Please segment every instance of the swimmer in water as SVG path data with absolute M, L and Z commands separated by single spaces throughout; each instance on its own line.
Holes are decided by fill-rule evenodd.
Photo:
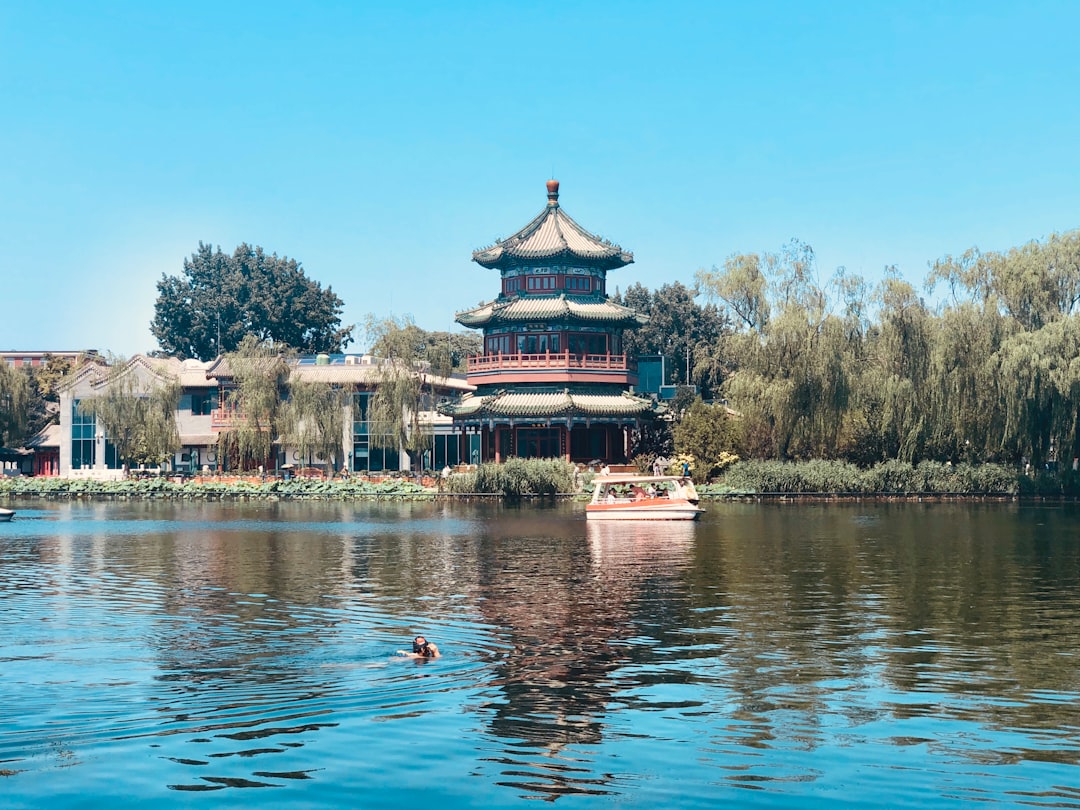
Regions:
M 422 636 L 416 636 L 412 645 L 412 651 L 398 650 L 398 654 L 417 659 L 439 658 L 440 654 L 438 648 L 435 644 L 429 642 Z

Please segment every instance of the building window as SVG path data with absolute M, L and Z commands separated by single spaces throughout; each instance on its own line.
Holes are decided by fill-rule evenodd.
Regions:
M 556 289 L 556 277 L 549 275 L 537 275 L 528 277 L 528 289 L 531 291 L 539 291 L 552 290 Z
M 560 430 L 555 428 L 547 429 L 518 429 L 516 440 L 516 454 L 522 458 L 557 458 L 561 456 L 560 439 Z
M 592 278 L 583 276 L 571 276 L 566 278 L 566 288 L 570 290 L 585 292 L 592 292 Z
M 96 441 L 95 437 L 96 423 L 96 417 L 91 413 L 84 413 L 79 406 L 79 400 L 74 400 L 72 409 L 71 464 L 72 469 L 90 468 L 95 465 L 96 455 Z
M 434 435 L 434 461 L 433 470 L 440 471 L 446 466 L 455 466 L 461 463 L 459 436 L 455 435 Z
M 215 399 L 215 395 L 211 393 L 191 393 L 191 414 L 197 416 L 204 416 L 211 415 Z
M 369 392 L 356 392 L 353 396 L 353 432 L 352 471 L 360 473 L 381 472 L 394 472 L 400 468 L 400 454 L 397 449 L 378 447 L 371 441 L 369 415 L 370 400 L 373 395 Z
M 569 335 L 569 352 L 577 355 L 588 354 L 600 355 L 608 353 L 607 335 L 601 334 L 586 334 L 577 333 Z

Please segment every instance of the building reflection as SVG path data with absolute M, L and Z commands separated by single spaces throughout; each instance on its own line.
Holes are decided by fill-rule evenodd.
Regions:
M 641 656 L 641 646 L 630 642 L 643 634 L 640 625 L 651 601 L 663 601 L 682 587 L 680 573 L 688 565 L 694 542 L 693 524 L 636 523 L 596 525 L 575 522 L 573 534 L 538 542 L 539 532 L 522 539 L 492 536 L 481 554 L 480 605 L 486 619 L 500 628 L 509 650 L 492 656 L 498 697 L 483 707 L 490 713 L 490 731 L 507 742 L 499 782 L 523 791 L 529 796 L 552 799 L 564 794 L 592 794 L 613 792 L 613 787 L 590 765 L 587 747 L 601 742 L 624 683 L 618 672 Z

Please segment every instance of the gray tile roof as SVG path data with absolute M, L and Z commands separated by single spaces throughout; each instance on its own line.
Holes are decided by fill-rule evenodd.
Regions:
M 473 260 L 485 267 L 499 268 L 534 260 L 552 260 L 560 257 L 607 269 L 613 269 L 633 262 L 633 255 L 619 246 L 587 231 L 564 212 L 558 202 L 558 181 L 548 181 L 548 204 L 544 210 L 519 231 L 489 247 L 473 252 Z
M 633 417 L 656 411 L 656 405 L 652 401 L 626 392 L 618 394 L 584 393 L 566 391 L 556 392 L 522 392 L 505 391 L 492 395 L 483 396 L 467 395 L 458 402 L 441 406 L 439 411 L 457 418 L 480 417 L 507 417 L 540 418 L 577 415 L 601 417 Z
M 456 321 L 464 326 L 476 328 L 492 324 L 519 322 L 566 320 L 636 327 L 648 322 L 647 316 L 641 315 L 634 310 L 606 300 L 588 296 L 571 296 L 561 294 L 548 296 L 529 295 L 502 301 L 493 301 L 472 310 L 456 314 Z
M 380 380 L 380 366 L 374 363 L 370 364 L 297 365 L 291 368 L 291 377 L 300 380 L 346 385 L 352 384 L 365 385 L 377 385 Z M 436 377 L 423 373 L 423 383 L 428 385 L 434 382 L 435 388 L 459 392 L 472 391 L 476 387 L 469 385 L 461 376 L 452 376 L 448 378 Z

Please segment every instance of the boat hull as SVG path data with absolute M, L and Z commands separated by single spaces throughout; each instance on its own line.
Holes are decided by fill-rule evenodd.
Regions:
M 591 520 L 696 520 L 703 510 L 688 501 L 673 501 L 669 499 L 647 499 L 647 500 L 628 503 L 612 503 L 587 504 L 586 509 L 586 519 Z
M 4 508 L 0 508 L 0 522 L 4 522 L 9 521 L 14 517 L 16 511 Z

